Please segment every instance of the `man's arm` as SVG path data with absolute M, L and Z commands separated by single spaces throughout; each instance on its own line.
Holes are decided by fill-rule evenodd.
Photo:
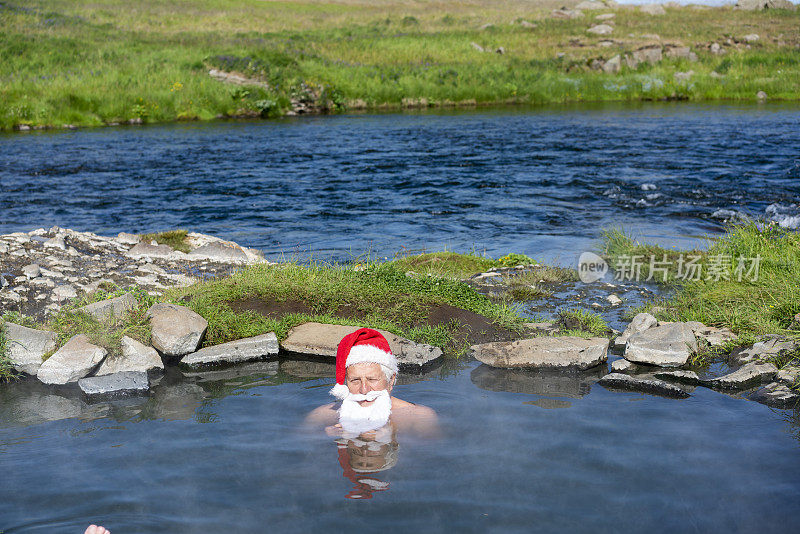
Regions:
M 315 409 L 306 416 L 305 421 L 306 425 L 325 426 L 332 425 L 338 421 L 338 413 L 334 408 L 334 403 L 329 403 Z

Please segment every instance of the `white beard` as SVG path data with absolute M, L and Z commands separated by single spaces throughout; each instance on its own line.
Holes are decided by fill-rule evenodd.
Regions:
M 349 393 L 342 401 L 339 411 L 339 421 L 344 431 L 357 435 L 383 427 L 388 422 L 391 412 L 391 398 L 387 390 L 370 391 L 365 395 Z M 370 406 L 361 406 L 357 401 L 374 401 Z

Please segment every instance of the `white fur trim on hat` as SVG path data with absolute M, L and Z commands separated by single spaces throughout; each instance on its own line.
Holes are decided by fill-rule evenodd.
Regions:
M 338 399 L 344 399 L 348 395 L 349 391 L 348 387 L 344 384 L 340 384 L 336 383 L 332 388 L 329 393 Z
M 386 352 L 379 348 L 372 345 L 365 344 L 353 346 L 348 355 L 346 362 L 346 367 L 359 363 L 376 363 L 385 366 L 390 369 L 393 373 L 397 373 L 398 368 L 396 359 L 393 354 Z

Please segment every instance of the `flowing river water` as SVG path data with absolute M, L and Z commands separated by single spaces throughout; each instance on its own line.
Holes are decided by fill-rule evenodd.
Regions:
M 396 395 L 437 409 L 443 432 L 436 440 L 401 434 L 380 443 L 336 442 L 322 431 L 301 428 L 304 414 L 325 401 L 332 380 L 329 366 L 289 361 L 258 363 L 207 373 L 167 373 L 146 397 L 90 403 L 73 389 L 48 389 L 31 380 L 0 386 L 0 532 L 81 532 L 89 522 L 103 523 L 116 533 L 382 530 L 441 532 L 787 532 L 800 509 L 800 415 L 703 388 L 684 401 L 608 390 L 594 383 L 605 371 L 554 374 L 496 370 L 466 359 L 403 378 Z M 800 226 L 800 108 L 789 106 L 660 104 L 289 118 L 277 121 L 213 123 L 0 135 L 0 234 L 54 225 L 105 234 L 185 227 L 263 249 L 269 258 L 296 254 L 345 260 L 366 252 L 385 257 L 404 250 L 480 250 L 496 256 L 513 251 L 570 265 L 581 251 L 595 248 L 602 229 L 613 224 L 669 246 L 702 245 L 702 237 L 720 232 L 727 217 L 768 217 L 787 227 Z

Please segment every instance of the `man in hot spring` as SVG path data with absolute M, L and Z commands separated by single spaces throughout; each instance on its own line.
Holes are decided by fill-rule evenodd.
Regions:
M 340 401 L 318 407 L 307 416 L 306 421 L 311 424 L 325 425 L 327 433 L 355 436 L 380 429 L 388 425 L 394 430 L 410 430 L 421 435 L 435 436 L 439 433 L 436 413 L 430 408 L 402 400 L 390 395 L 396 381 L 398 368 L 396 359 L 383 335 L 374 329 L 362 328 L 342 338 L 338 346 L 336 360 L 336 383 L 330 393 Z

